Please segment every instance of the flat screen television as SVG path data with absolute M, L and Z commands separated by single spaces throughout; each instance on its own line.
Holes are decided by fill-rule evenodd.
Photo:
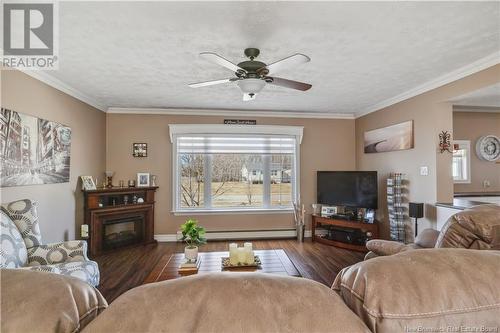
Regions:
M 378 194 L 377 171 L 317 171 L 317 201 L 319 204 L 360 208 L 377 209 L 378 203 Z

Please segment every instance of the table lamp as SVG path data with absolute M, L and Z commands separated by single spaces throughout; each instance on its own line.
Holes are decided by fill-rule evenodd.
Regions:
M 424 216 L 424 205 L 425 204 L 421 203 L 410 202 L 409 205 L 409 215 L 411 218 L 415 218 L 415 237 L 417 236 L 418 230 L 418 218 L 423 218 Z

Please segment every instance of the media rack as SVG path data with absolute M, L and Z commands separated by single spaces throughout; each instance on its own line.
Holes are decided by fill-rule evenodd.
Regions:
M 316 231 L 317 227 L 321 227 L 323 225 L 339 228 L 338 230 L 353 230 L 366 236 L 366 240 L 379 238 L 378 223 L 376 220 L 372 223 L 368 223 L 357 220 L 350 220 L 335 218 L 320 217 L 320 215 L 312 214 L 312 242 L 316 241 L 322 243 L 346 249 L 363 252 L 367 252 L 366 246 L 364 245 L 329 239 L 323 236 L 316 235 Z

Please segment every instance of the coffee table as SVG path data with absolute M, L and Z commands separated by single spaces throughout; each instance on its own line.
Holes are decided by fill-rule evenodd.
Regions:
M 229 272 L 238 271 L 270 273 L 300 277 L 300 274 L 283 249 L 275 249 L 271 250 L 257 250 L 253 252 L 260 257 L 262 263 L 261 267 L 257 268 L 253 267 L 249 268 L 248 267 L 228 270 L 222 270 L 221 261 L 221 257 L 229 257 L 229 252 L 200 252 L 201 264 L 197 274 L 216 272 Z M 184 258 L 184 252 L 163 256 L 152 271 L 144 281 L 143 284 L 178 278 L 182 276 L 178 272 L 178 268 Z

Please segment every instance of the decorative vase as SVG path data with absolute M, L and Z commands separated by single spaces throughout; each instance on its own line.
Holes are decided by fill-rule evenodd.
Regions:
M 198 247 L 192 247 L 186 246 L 185 249 L 184 254 L 185 252 L 185 258 L 189 260 L 196 260 L 198 256 Z
M 106 187 L 108 188 L 112 188 L 113 187 L 112 182 L 112 180 L 114 173 L 113 171 L 105 171 L 105 174 L 107 179 L 107 183 Z

